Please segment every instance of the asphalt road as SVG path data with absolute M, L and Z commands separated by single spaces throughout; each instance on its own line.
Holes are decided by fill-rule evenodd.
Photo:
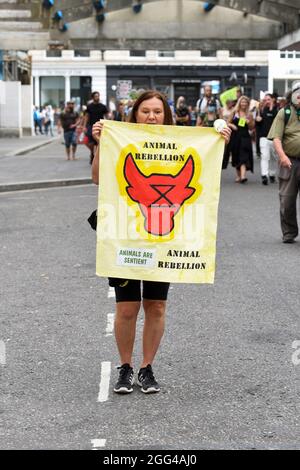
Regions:
M 6 193 L 0 195 L 0 244 L 1 320 L 0 341 L 2 348 L 0 399 L 0 449 L 89 449 L 101 444 L 94 439 L 104 439 L 106 449 L 200 449 L 299 448 L 299 425 L 300 365 L 293 363 L 295 341 L 300 340 L 299 309 L 300 244 L 282 245 L 279 224 L 277 185 L 265 187 L 253 175 L 246 186 L 235 184 L 232 168 L 223 173 L 218 232 L 216 281 L 214 285 L 173 285 L 169 296 L 166 332 L 154 366 L 155 374 L 161 385 L 161 393 L 145 397 L 137 387 L 130 396 L 118 396 L 112 390 L 117 373 L 114 368 L 119 361 L 113 336 L 107 336 L 107 315 L 114 312 L 114 299 L 108 296 L 108 282 L 95 276 L 95 235 L 85 220 L 96 205 L 96 187 L 88 186 Z M 98 402 L 102 362 L 111 362 L 111 378 L 107 401 Z M 139 366 L 143 316 L 139 320 L 134 362 L 136 370 Z

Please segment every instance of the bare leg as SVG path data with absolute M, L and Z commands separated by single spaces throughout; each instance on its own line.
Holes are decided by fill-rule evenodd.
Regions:
M 166 301 L 153 300 L 149 300 L 143 299 L 143 305 L 145 313 L 145 318 L 143 334 L 143 360 L 141 368 L 146 367 L 147 365 L 152 363 L 159 347 L 164 331 L 165 321 Z
M 236 180 L 234 181 L 239 182 L 240 182 L 241 178 L 241 176 L 240 169 L 236 169 L 236 173 L 237 177 L 236 175 Z
M 240 170 L 241 180 L 244 180 L 246 177 L 246 167 L 245 165 L 241 165 Z
M 77 146 L 72 146 L 72 159 L 75 160 L 75 158 L 76 150 Z
M 70 160 L 70 147 L 66 147 L 67 160 Z
M 136 329 L 136 322 L 141 303 L 139 302 L 120 302 L 116 304 L 116 315 L 114 327 L 115 332 L 115 336 L 120 357 L 121 361 L 121 365 L 127 363 L 131 365 L 134 344 Z

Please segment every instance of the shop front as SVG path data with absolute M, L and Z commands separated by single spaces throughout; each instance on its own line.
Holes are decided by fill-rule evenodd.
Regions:
M 166 95 L 175 104 L 179 96 L 184 96 L 188 105 L 194 106 L 201 95 L 206 84 L 211 84 L 213 88 L 213 92 L 217 94 L 226 89 L 236 85 L 240 85 L 246 95 L 252 98 L 258 97 L 261 90 L 267 89 L 268 81 L 268 72 L 267 67 L 263 66 L 234 67 L 230 66 L 151 66 L 113 66 L 107 65 L 107 91 L 108 101 L 116 101 L 127 98 L 123 95 L 121 98 L 118 94 L 118 82 L 123 81 L 130 83 L 127 99 L 129 98 L 137 91 L 147 89 L 157 89 Z

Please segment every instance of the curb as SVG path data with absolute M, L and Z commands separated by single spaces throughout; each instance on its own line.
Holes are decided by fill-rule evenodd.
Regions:
M 59 141 L 59 137 L 55 138 L 50 139 L 52 140 L 43 141 L 45 142 L 40 142 L 30 146 L 18 150 L 14 152 L 9 153 L 5 155 L 2 156 L 7 157 L 12 157 L 20 155 L 24 155 L 32 151 L 50 144 Z
M 13 191 L 18 191 L 34 189 L 48 188 L 61 187 L 83 185 L 92 184 L 92 178 L 76 178 L 74 179 L 54 180 L 46 181 L 24 182 L 18 183 L 4 184 L 0 185 L 0 193 L 8 192 Z

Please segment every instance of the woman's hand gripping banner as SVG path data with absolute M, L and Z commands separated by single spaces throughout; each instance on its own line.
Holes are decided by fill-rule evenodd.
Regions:
M 97 251 L 97 275 L 101 276 L 145 280 L 186 283 L 214 283 L 215 270 L 217 216 L 219 199 L 221 170 L 224 147 L 224 140 L 214 128 L 210 128 L 130 124 L 105 120 L 100 143 L 99 193 L 98 202 Z

